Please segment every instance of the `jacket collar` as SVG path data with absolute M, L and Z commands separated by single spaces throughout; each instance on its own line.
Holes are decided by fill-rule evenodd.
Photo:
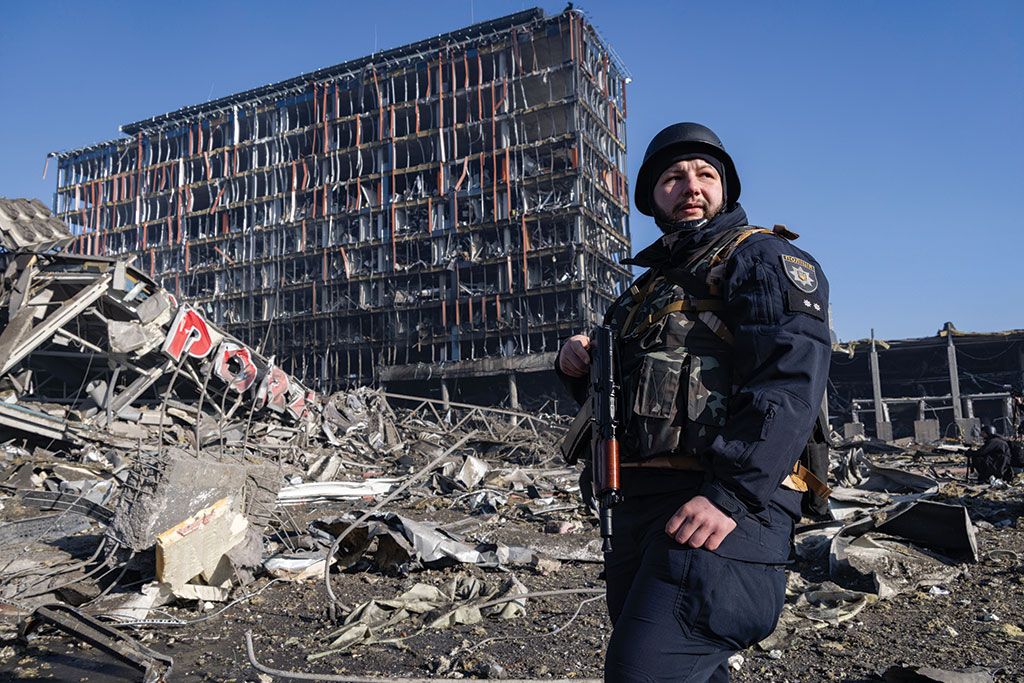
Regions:
M 706 243 L 724 231 L 747 224 L 747 217 L 742 207 L 737 203 L 732 208 L 717 215 L 706 225 L 695 229 L 678 229 L 664 234 L 631 258 L 622 260 L 623 265 L 632 265 L 649 268 L 660 266 L 678 261 L 681 255 L 690 252 Z

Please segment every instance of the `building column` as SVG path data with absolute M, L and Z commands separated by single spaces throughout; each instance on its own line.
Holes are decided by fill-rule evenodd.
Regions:
M 509 372 L 508 377 L 509 407 L 514 410 L 518 410 L 520 407 L 519 401 L 517 380 L 515 372 Z
M 977 441 L 980 434 L 980 420 L 973 417 L 973 405 L 971 399 L 963 399 L 960 392 L 959 377 L 955 345 L 953 339 L 954 328 L 948 321 L 944 327 L 947 338 L 947 360 L 950 378 L 951 396 L 951 401 L 954 414 L 954 420 L 957 425 L 961 438 L 966 442 L 971 443 Z M 966 407 L 967 416 L 963 415 Z
M 450 400 L 448 387 L 447 383 L 445 379 L 440 379 L 441 394 L 443 409 L 446 411 L 450 409 Z
M 879 361 L 873 330 L 870 360 L 870 366 L 875 416 L 876 438 L 883 441 L 892 441 L 892 428 L 888 418 L 888 412 L 883 400 L 880 380 Z
M 955 347 L 953 342 L 952 325 L 947 322 L 945 328 L 947 339 L 947 359 L 951 390 L 951 401 L 955 420 L 963 420 L 963 415 L 961 402 L 956 353 Z
M 518 393 L 518 388 L 517 379 L 514 371 L 510 371 L 508 375 L 509 407 L 513 410 L 519 410 L 520 407 Z M 518 426 L 519 422 L 519 418 L 514 416 L 511 419 L 512 424 Z

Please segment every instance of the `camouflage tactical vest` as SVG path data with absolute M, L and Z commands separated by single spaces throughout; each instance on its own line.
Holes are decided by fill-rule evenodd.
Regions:
M 686 262 L 651 269 L 611 306 L 604 320 L 618 331 L 618 351 L 621 394 L 619 405 L 623 459 L 643 460 L 670 455 L 702 455 L 724 426 L 733 389 L 732 334 L 719 314 L 724 308 L 720 287 L 728 259 L 739 244 L 753 234 L 774 232 L 763 228 L 747 226 L 726 231 L 687 256 Z

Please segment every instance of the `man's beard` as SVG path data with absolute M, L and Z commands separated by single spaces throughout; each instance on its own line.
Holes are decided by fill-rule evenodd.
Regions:
M 692 198 L 679 201 L 673 208 L 671 215 L 665 213 L 657 204 L 652 207 L 656 224 L 666 233 L 673 229 L 686 228 L 691 229 L 703 227 L 714 216 L 709 214 L 707 203 L 701 200 L 697 200 L 703 209 L 702 216 L 695 218 L 686 218 L 684 208 L 688 204 L 696 203 Z
M 704 219 L 710 219 L 708 203 L 703 199 L 695 197 L 681 199 L 674 205 L 670 214 L 661 217 L 668 222 L 683 222 L 698 221 Z M 690 218 L 686 216 L 686 206 L 696 204 L 702 209 L 702 213 L 699 217 Z

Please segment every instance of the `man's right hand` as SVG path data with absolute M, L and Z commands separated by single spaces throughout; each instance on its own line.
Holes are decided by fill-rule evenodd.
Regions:
M 590 346 L 590 340 L 587 335 L 579 334 L 571 337 L 565 342 L 559 352 L 559 367 L 564 374 L 571 377 L 582 377 L 589 374 L 591 361 L 590 356 L 587 350 Z

